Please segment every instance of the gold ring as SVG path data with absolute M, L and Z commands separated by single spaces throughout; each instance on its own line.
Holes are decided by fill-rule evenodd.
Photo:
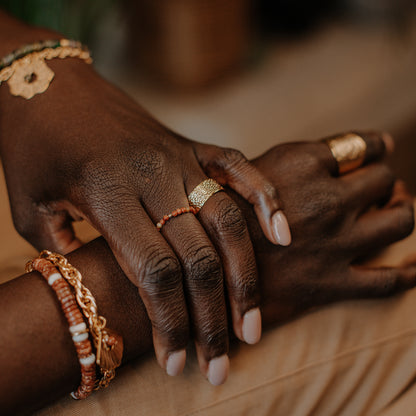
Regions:
M 211 196 L 220 191 L 225 189 L 217 182 L 213 179 L 206 179 L 194 188 L 192 192 L 188 195 L 188 199 L 190 206 L 195 208 L 199 211 Z
M 364 162 L 367 148 L 367 144 L 361 136 L 353 133 L 349 133 L 335 138 L 324 140 L 329 147 L 332 154 L 338 165 L 339 174 L 343 174 L 359 168 Z

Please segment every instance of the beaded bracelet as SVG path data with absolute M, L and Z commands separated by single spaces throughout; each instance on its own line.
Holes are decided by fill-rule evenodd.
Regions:
M 44 249 L 39 255 L 39 258 L 46 260 L 58 268 L 61 274 L 66 280 L 75 290 L 76 299 L 84 315 L 88 319 L 90 333 L 96 350 L 96 364 L 99 366 L 101 374 L 96 389 L 104 388 L 108 386 L 111 381 L 115 376 L 115 369 L 120 366 L 122 360 L 123 350 L 123 339 L 118 333 L 106 327 L 106 319 L 102 316 L 98 314 L 98 310 L 95 299 L 89 289 L 84 286 L 82 282 L 82 275 L 75 267 L 71 265 L 65 257 L 59 254 Z
M 89 50 L 78 41 L 65 39 L 59 40 L 49 40 L 37 42 L 33 44 L 24 46 L 3 57 L 0 61 L 0 83 L 7 81 L 12 95 L 19 96 L 28 99 L 32 98 L 35 94 L 40 94 L 46 91 L 55 75 L 53 71 L 46 65 L 45 60 L 60 58 L 74 57 L 79 58 L 90 64 L 92 61 Z
M 96 358 L 92 350 L 92 346 L 88 336 L 88 330 L 74 295 L 71 290 L 69 285 L 63 277 L 53 265 L 48 260 L 41 258 L 37 258 L 27 264 L 26 268 L 27 272 L 35 270 L 42 274 L 42 275 L 55 292 L 69 325 L 69 329 L 74 343 L 81 368 L 81 381 L 79 386 L 76 391 L 72 392 L 71 395 L 74 399 L 83 399 L 89 396 L 95 388 L 96 372 Z

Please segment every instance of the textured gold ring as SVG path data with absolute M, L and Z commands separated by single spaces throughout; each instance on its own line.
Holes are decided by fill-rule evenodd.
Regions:
M 349 133 L 335 138 L 325 140 L 326 144 L 328 145 L 332 154 L 338 165 L 339 174 L 343 174 L 359 168 L 364 162 L 367 149 L 367 144 L 361 136 L 353 133 Z
M 195 208 L 199 211 L 211 196 L 220 191 L 225 189 L 217 182 L 213 179 L 206 179 L 194 188 L 190 194 L 188 195 L 188 199 L 190 206 Z

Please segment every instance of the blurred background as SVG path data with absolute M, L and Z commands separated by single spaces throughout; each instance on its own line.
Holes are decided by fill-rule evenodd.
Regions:
M 416 130 L 416 2 L 412 0 L 117 0 L 0 0 L 0 6 L 27 22 L 56 29 L 69 37 L 79 39 L 91 47 L 98 72 L 133 96 L 165 124 L 182 134 L 197 140 L 239 148 L 249 157 L 257 156 L 273 145 L 283 141 L 311 139 L 351 129 L 385 129 L 393 133 L 400 143 L 393 161 L 402 176 L 416 177 L 413 159 L 413 136 Z

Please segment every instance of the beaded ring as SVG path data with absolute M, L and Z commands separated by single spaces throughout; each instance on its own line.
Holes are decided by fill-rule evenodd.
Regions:
M 47 259 L 38 258 L 27 264 L 27 271 L 37 270 L 41 274 L 55 292 L 63 311 L 69 325 L 69 329 L 74 343 L 81 368 L 81 381 L 79 386 L 76 391 L 72 392 L 71 395 L 74 399 L 85 399 L 91 394 L 95 387 L 96 373 L 96 358 L 92 350 L 92 345 L 89 339 L 87 324 L 83 321 L 83 316 L 79 308 L 75 297 L 71 290 L 69 285 L 58 270 Z
M 185 213 L 193 213 L 195 216 L 199 210 L 197 208 L 193 207 L 184 207 L 176 209 L 169 214 L 163 216 L 163 217 L 156 225 L 157 229 L 160 231 L 164 224 L 171 219 L 171 218 L 176 217 Z

